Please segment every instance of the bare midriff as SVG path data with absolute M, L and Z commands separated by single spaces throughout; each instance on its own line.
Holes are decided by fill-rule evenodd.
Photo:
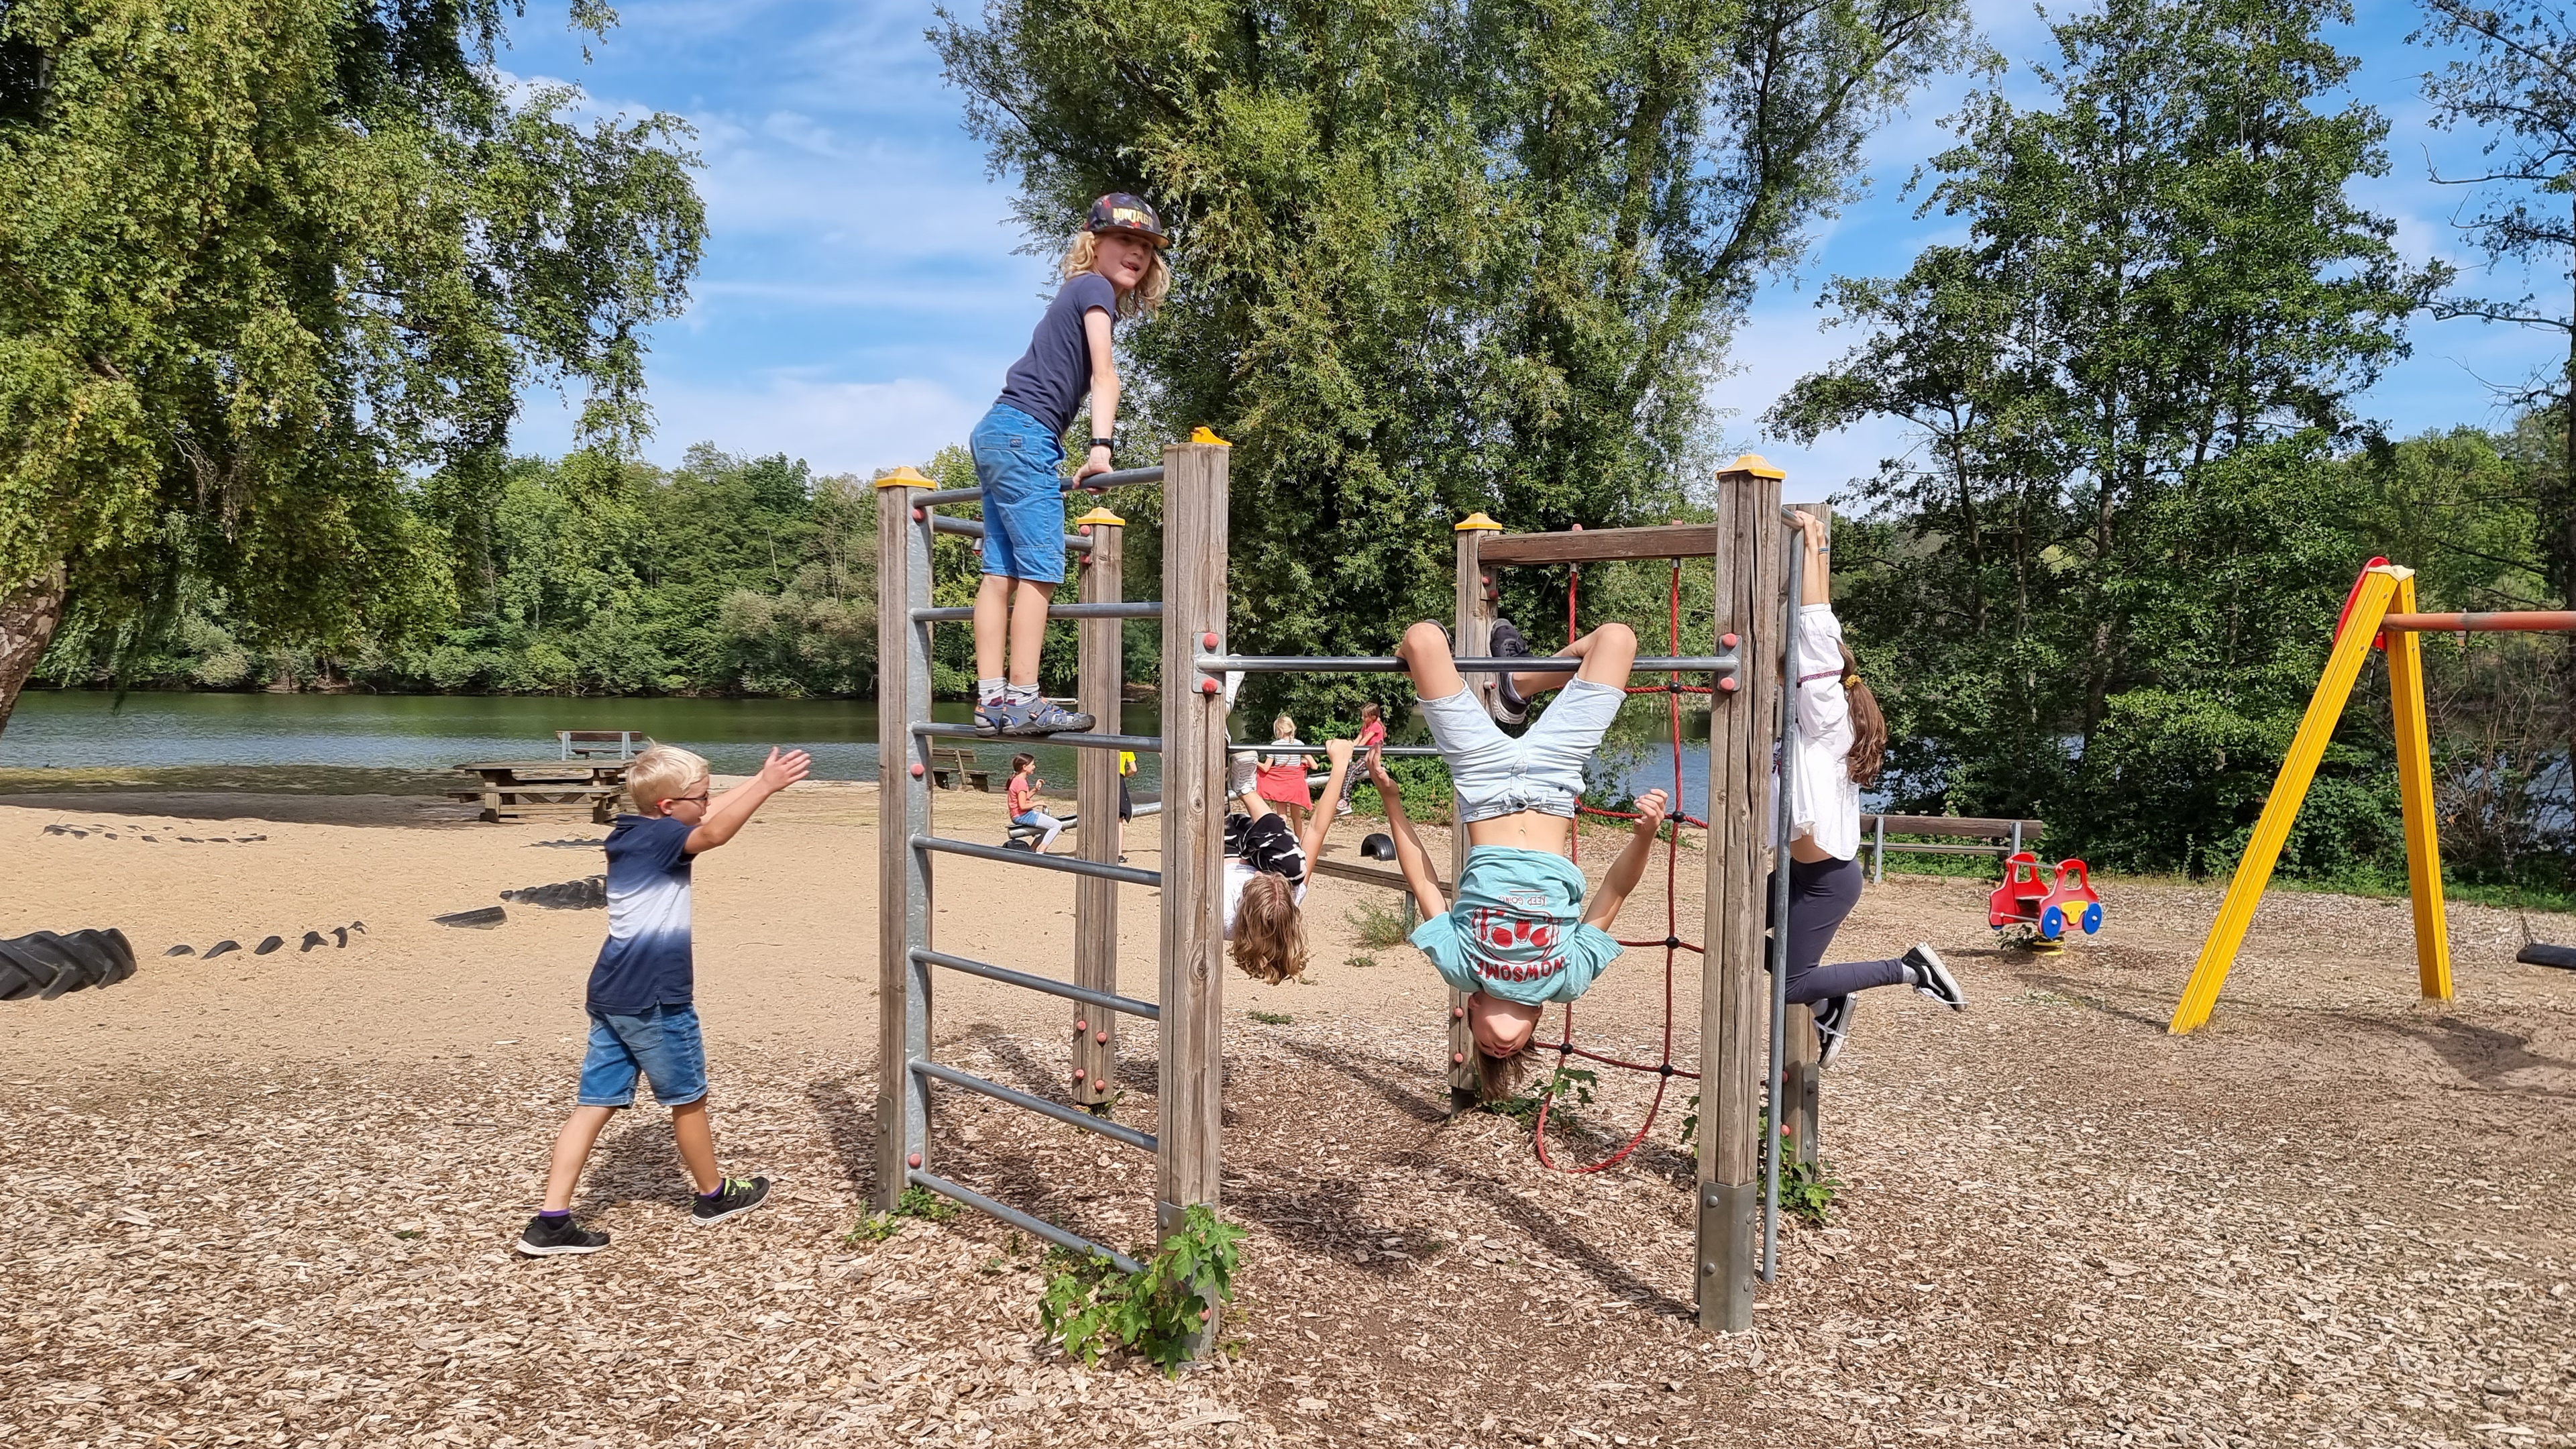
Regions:
M 1470 846 L 1509 847 L 1566 854 L 1572 822 L 1565 817 L 1530 810 L 1471 822 L 1467 827 Z

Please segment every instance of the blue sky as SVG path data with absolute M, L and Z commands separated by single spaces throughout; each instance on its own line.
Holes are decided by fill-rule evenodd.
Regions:
M 648 372 L 659 432 L 646 451 L 666 464 L 699 440 L 744 454 L 786 451 L 825 472 L 860 471 L 921 459 L 964 434 L 997 390 L 1052 287 L 1050 260 L 1028 255 L 1008 211 L 1009 180 L 992 178 L 922 33 L 935 17 L 920 0 L 655 0 L 620 5 L 622 24 L 584 66 L 577 38 L 556 27 L 560 10 L 537 0 L 500 62 L 514 77 L 577 82 L 603 107 L 668 110 L 697 127 L 710 238 L 688 312 L 656 329 Z M 1955 111 L 1967 81 L 1952 77 L 1934 85 L 1873 139 L 1870 196 L 1819 230 L 1804 266 L 1764 285 L 1711 399 L 1729 439 L 1830 490 L 1907 444 L 1894 428 L 1856 428 L 1804 449 L 1758 434 L 1759 417 L 1788 382 L 1836 357 L 1850 339 L 1821 325 L 1816 285 L 1832 275 L 1893 275 L 1926 243 L 1964 235 L 1955 220 L 1916 216 L 1904 182 L 1946 139 L 1939 120 Z M 2433 131 L 2417 78 L 2442 57 L 2403 41 L 2420 16 L 2414 4 L 2363 0 L 2335 43 L 2362 61 L 2350 91 L 2391 121 L 2389 175 L 2356 188 L 2361 203 L 2398 221 L 2398 244 L 2411 259 L 2440 256 L 2463 269 L 2463 286 L 2519 294 L 2521 278 L 2489 278 L 2450 222 L 2467 198 L 2427 179 L 2428 163 L 2463 172 L 2475 161 L 2476 140 Z M 2362 399 L 2361 411 L 2401 432 L 2502 420 L 2488 383 L 2518 380 L 2553 354 L 2545 336 L 2424 315 L 2410 329 L 2415 352 Z M 2029 94 L 2028 61 L 2051 56 L 2045 20 L 2025 2 L 1978 0 L 1985 35 L 2015 66 L 2008 87 Z M 520 448 L 552 455 L 569 442 L 569 415 L 540 393 L 517 430 Z

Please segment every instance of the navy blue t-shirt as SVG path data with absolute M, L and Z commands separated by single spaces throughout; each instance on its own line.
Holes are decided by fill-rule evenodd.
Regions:
M 1028 352 L 1009 370 L 999 402 L 1021 410 L 1059 436 L 1067 428 L 1087 397 L 1092 368 L 1085 318 L 1095 307 L 1108 313 L 1114 326 L 1117 316 L 1116 288 L 1107 278 L 1091 271 L 1066 281 L 1035 329 Z
M 693 1005 L 693 958 L 691 940 L 691 856 L 685 846 L 694 827 L 667 816 L 620 815 L 606 841 L 609 932 L 590 977 L 585 1008 L 593 1014 L 636 1015 L 658 1006 Z

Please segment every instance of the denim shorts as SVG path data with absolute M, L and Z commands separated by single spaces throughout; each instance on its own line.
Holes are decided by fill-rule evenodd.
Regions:
M 698 1101 L 707 1093 L 706 1063 L 698 1018 L 692 1006 L 661 1006 L 636 1015 L 593 1014 L 577 1100 L 581 1105 L 620 1108 L 633 1106 L 638 1073 L 648 1079 L 655 1102 L 670 1108 Z
M 1059 470 L 1064 457 L 1061 439 L 1023 411 L 997 402 L 970 433 L 970 446 L 983 496 L 983 573 L 1039 582 L 1061 583 L 1065 569 L 1064 503 Z
M 1471 687 L 1439 700 L 1417 700 L 1417 707 L 1450 769 L 1461 822 L 1473 822 L 1531 810 L 1572 819 L 1586 786 L 1584 768 L 1626 699 L 1625 689 L 1578 678 L 1569 680 L 1518 740 L 1504 734 Z

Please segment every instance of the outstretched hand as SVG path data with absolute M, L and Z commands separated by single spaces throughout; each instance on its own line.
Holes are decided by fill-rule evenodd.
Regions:
M 773 792 L 807 778 L 812 764 L 810 754 L 801 750 L 793 750 L 783 753 L 774 746 L 757 775 L 759 782 Z
M 1372 746 L 1366 760 L 1370 781 L 1383 795 L 1397 791 L 1399 787 L 1386 767 L 1381 749 Z
M 1635 831 L 1638 836 L 1651 839 L 1659 832 L 1667 816 L 1669 801 L 1665 791 L 1659 788 L 1650 790 L 1634 802 L 1637 815 Z
M 1333 739 L 1326 742 L 1325 750 L 1329 763 L 1338 766 L 1346 766 L 1353 757 L 1355 749 L 1354 741 L 1344 739 Z

